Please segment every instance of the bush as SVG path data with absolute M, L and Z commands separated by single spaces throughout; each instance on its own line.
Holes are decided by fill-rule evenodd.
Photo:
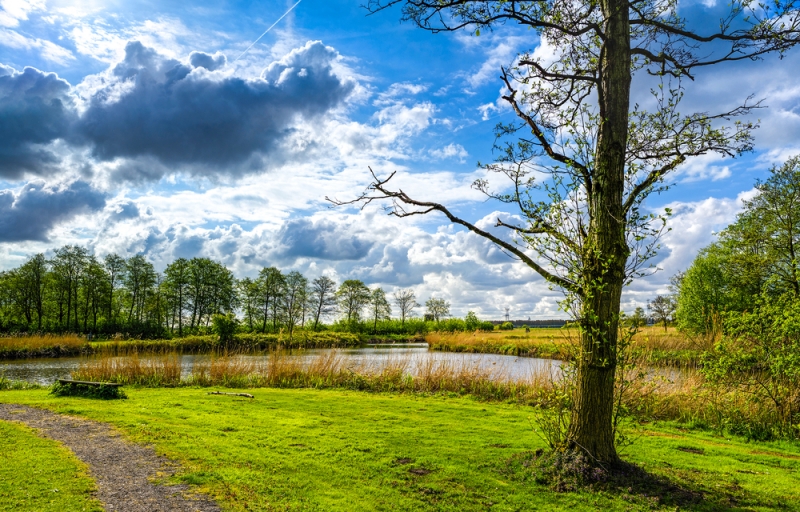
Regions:
M 72 396 L 110 400 L 111 399 L 126 399 L 127 397 L 121 387 L 117 386 L 113 386 L 101 385 L 97 386 L 84 384 L 63 384 L 56 381 L 51 388 L 50 394 L 56 396 Z
M 510 322 L 506 321 L 508 322 L 503 322 L 499 327 L 500 330 L 513 330 L 514 328 L 514 326 L 512 322 Z
M 762 297 L 752 312 L 732 312 L 725 315 L 723 328 L 724 334 L 711 351 L 703 355 L 701 372 L 710 384 L 726 392 L 716 394 L 717 400 L 740 401 L 734 398 L 744 399 L 746 409 L 723 404 L 716 408 L 723 417 L 721 423 L 732 426 L 739 432 L 759 432 L 757 437 L 765 439 L 764 422 L 773 423 L 775 437 L 788 434 L 798 435 L 797 429 L 800 422 L 800 301 L 790 296 L 776 298 Z
M 227 342 L 232 340 L 237 329 L 238 325 L 238 321 L 233 313 L 229 313 L 225 315 L 219 314 L 212 315 L 212 329 L 215 334 L 219 336 L 220 342 Z
M 493 323 L 489 321 L 481 321 L 479 327 L 477 328 L 481 331 L 485 331 L 490 332 L 488 331 L 493 331 L 495 327 Z

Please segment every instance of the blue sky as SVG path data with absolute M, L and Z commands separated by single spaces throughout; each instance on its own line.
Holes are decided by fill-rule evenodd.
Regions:
M 432 295 L 449 299 L 457 316 L 471 309 L 486 318 L 500 318 L 507 305 L 515 318 L 563 316 L 556 307 L 561 295 L 526 268 L 472 235 L 444 224 L 442 217 L 394 220 L 375 207 L 361 211 L 329 208 L 323 197 L 353 198 L 368 182 L 368 165 L 381 174 L 396 170 L 406 192 L 450 205 L 467 219 L 490 226 L 504 206 L 486 200 L 469 185 L 484 175 L 475 162 L 492 162 L 493 125 L 513 117 L 500 99 L 499 66 L 511 64 L 517 52 L 537 49 L 539 42 L 533 33 L 510 26 L 476 37 L 467 33 L 429 34 L 401 21 L 397 9 L 368 16 L 358 0 L 304 0 L 237 61 L 242 52 L 294 3 L 281 0 L 254 2 L 85 2 L 0 0 L 0 130 L 7 142 L 0 142 L 0 270 L 18 266 L 28 256 L 70 243 L 88 245 L 97 255 L 144 253 L 159 269 L 177 257 L 207 256 L 222 261 L 241 278 L 270 265 L 315 277 L 324 273 L 338 280 L 356 278 L 388 290 L 413 287 L 422 302 Z M 676 187 L 646 202 L 655 212 L 669 206 L 676 212 L 656 262 L 663 270 L 628 287 L 623 304 L 628 311 L 665 291 L 670 276 L 687 267 L 699 249 L 713 241 L 713 233 L 727 226 L 769 167 L 800 151 L 800 85 L 797 81 L 798 57 L 795 51 L 785 58 L 726 66 L 702 73 L 687 88 L 687 108 L 713 112 L 730 108 L 750 94 L 766 99 L 754 152 L 736 160 L 707 156 L 690 161 L 671 177 Z M 681 2 L 681 12 L 700 25 L 716 20 L 724 4 Z M 634 99 L 647 102 L 647 84 L 635 81 Z

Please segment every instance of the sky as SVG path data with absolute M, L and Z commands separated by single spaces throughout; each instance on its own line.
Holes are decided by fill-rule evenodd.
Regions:
M 510 65 L 520 51 L 548 52 L 532 32 L 511 26 L 475 36 L 466 32 L 431 34 L 401 21 L 397 8 L 368 16 L 360 0 L 302 0 L 287 14 L 296 1 L 206 2 L 0 0 L 0 271 L 16 267 L 32 255 L 69 244 L 85 245 L 95 254 L 145 255 L 160 270 L 177 257 L 208 257 L 224 263 L 238 277 L 255 276 L 264 265 L 299 271 L 310 278 L 358 279 L 391 292 L 401 288 L 413 288 L 420 303 L 433 296 L 448 300 L 456 317 L 474 310 L 480 318 L 501 319 L 507 306 L 513 319 L 565 318 L 557 303 L 564 297 L 523 264 L 438 215 L 397 219 L 378 207 L 333 209 L 324 197 L 355 198 L 370 181 L 369 167 L 382 176 L 397 170 L 397 182 L 410 196 L 446 204 L 465 219 L 487 228 L 510 210 L 470 188 L 475 179 L 488 177 L 477 163 L 493 162 L 494 125 L 515 119 L 501 98 L 500 67 Z M 784 57 L 705 69 L 686 88 L 685 108 L 710 112 L 727 111 L 752 94 L 769 108 L 759 110 L 754 152 L 735 159 L 707 155 L 690 160 L 671 175 L 669 191 L 650 197 L 644 205 L 652 212 L 674 211 L 657 257 L 651 261 L 660 270 L 631 284 L 624 292 L 622 308 L 629 312 L 668 290 L 669 277 L 689 266 L 699 250 L 733 219 L 771 167 L 800 152 L 800 54 L 791 51 Z M 724 2 L 680 0 L 679 11 L 697 24 L 716 23 Z M 634 80 L 633 100 L 647 101 L 648 87 Z M 252 44 L 283 15 L 269 32 Z

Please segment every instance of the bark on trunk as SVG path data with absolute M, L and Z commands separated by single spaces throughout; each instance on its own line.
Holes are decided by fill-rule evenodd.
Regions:
M 619 312 L 625 265 L 629 252 L 625 238 L 625 218 L 623 206 L 624 183 L 630 94 L 630 28 L 627 2 L 619 0 L 603 0 L 601 4 L 604 13 L 606 41 L 601 51 L 601 81 L 598 88 L 598 103 L 601 123 L 599 128 L 592 187 L 590 193 L 590 238 L 584 258 L 581 349 L 577 362 L 577 378 L 571 424 L 567 439 L 568 447 L 584 450 L 598 462 L 610 465 L 618 461 L 614 440 L 613 411 Z

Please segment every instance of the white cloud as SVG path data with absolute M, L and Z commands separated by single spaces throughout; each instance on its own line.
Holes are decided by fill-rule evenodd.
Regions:
M 434 158 L 441 160 L 454 158 L 463 163 L 469 154 L 464 147 L 459 144 L 451 143 L 441 148 L 433 149 L 429 150 L 429 154 Z
M 28 20 L 28 14 L 35 11 L 42 11 L 46 9 L 45 0 L 0 0 L 0 26 L 11 27 L 18 27 L 20 21 Z
M 14 49 L 31 50 L 38 51 L 45 60 L 61 65 L 65 65 L 76 59 L 71 51 L 63 47 L 44 39 L 32 38 L 23 35 L 13 30 L 7 29 L 0 29 L 0 44 Z

